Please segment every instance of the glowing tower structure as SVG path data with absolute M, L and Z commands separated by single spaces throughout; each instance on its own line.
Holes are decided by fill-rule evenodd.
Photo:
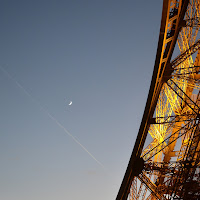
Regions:
M 195 200 L 200 199 L 200 49 L 200 35 L 199 31 L 200 25 L 200 0 L 163 0 L 163 7 L 158 45 L 153 74 L 145 109 L 140 127 L 130 160 L 119 191 L 116 200 L 137 200 L 172 199 Z M 178 56 L 172 60 L 174 49 Z

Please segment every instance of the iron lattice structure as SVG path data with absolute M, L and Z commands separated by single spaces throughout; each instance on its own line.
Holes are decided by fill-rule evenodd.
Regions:
M 200 0 L 164 0 L 159 38 L 157 51 L 152 79 L 145 109 L 136 141 L 126 172 L 119 191 L 116 200 L 135 200 L 174 199 L 182 199 L 187 200 L 200 199 L 200 49 L 200 36 L 199 32 L 200 24 Z M 175 48 L 177 57 L 171 60 Z

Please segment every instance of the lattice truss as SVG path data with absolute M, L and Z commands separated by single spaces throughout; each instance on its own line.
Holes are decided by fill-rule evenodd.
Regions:
M 200 51 L 198 51 L 200 47 L 199 33 L 200 23 L 200 0 L 190 0 L 187 9 L 177 41 L 177 46 L 179 50 L 179 56 L 172 60 L 165 71 L 163 78 L 164 83 L 160 92 L 153 118 L 151 119 L 145 147 L 142 152 L 141 156 L 144 161 L 144 170 L 136 177 L 134 177 L 128 199 L 133 200 L 144 199 L 148 200 L 159 199 L 200 199 L 200 112 Z M 179 11 L 180 1 L 172 1 L 170 9 L 169 18 L 175 16 Z M 168 27 L 168 31 L 166 38 L 170 37 L 171 31 L 173 31 L 173 21 L 169 19 Z

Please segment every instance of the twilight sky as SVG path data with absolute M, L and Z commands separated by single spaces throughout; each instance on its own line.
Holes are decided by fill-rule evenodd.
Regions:
M 133 148 L 143 113 L 150 84 L 156 53 L 162 8 L 162 0 L 149 1 L 145 0 L 56 0 L 1 0 L 0 13 L 1 36 L 0 41 L 0 159 L 0 200 L 115 200 Z M 74 102 L 69 106 L 70 101 Z

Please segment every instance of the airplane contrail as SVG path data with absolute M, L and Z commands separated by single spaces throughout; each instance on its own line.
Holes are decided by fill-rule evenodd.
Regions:
M 19 88 L 34 102 L 46 113 L 51 120 L 55 122 L 58 126 L 59 127 L 64 130 L 64 132 L 74 140 L 86 153 L 102 167 L 105 169 L 104 165 L 99 161 L 97 160 L 93 154 L 88 151 L 86 147 L 79 142 L 63 125 L 53 116 L 51 115 L 47 109 L 46 109 L 34 98 L 33 97 L 19 82 L 15 79 L 1 66 L 0 65 L 0 69 L 13 81 L 14 81 Z

